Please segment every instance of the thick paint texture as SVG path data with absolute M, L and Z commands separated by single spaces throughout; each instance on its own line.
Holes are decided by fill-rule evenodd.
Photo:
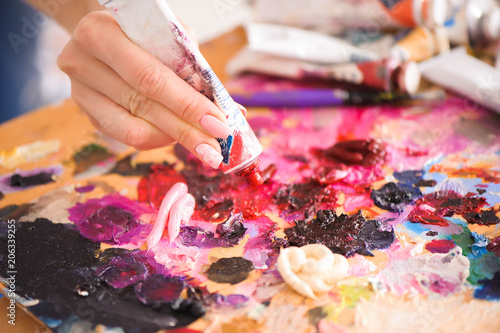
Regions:
M 383 230 L 379 222 L 374 220 L 367 220 L 363 217 L 362 212 L 350 216 L 344 214 L 337 216 L 334 211 L 328 210 L 323 210 L 318 212 L 317 217 L 309 222 L 305 221 L 297 221 L 294 227 L 285 230 L 286 239 L 290 245 L 300 247 L 309 244 L 322 244 L 328 247 L 332 252 L 341 254 L 348 257 L 352 256 L 356 253 L 364 255 L 372 255 L 371 250 L 388 248 L 395 240 L 395 235 L 393 230 Z
M 414 207 L 408 218 L 411 222 L 416 223 L 431 224 L 447 227 L 449 222 L 444 217 L 451 217 L 454 215 L 460 215 L 468 221 L 476 223 L 476 214 L 479 214 L 480 209 L 487 204 L 485 198 L 476 196 L 474 193 L 467 193 L 465 196 L 453 191 L 438 191 L 427 195 L 415 202 Z
M 41 197 L 13 203 L 10 193 L 23 189 L 1 183 L 5 205 L 0 208 L 0 218 L 32 221 L 41 216 L 53 221 L 17 222 L 19 242 L 18 294 L 35 299 L 28 310 L 62 333 L 89 329 L 99 324 L 130 332 L 150 332 L 189 325 L 207 312 L 194 331 L 308 332 L 378 331 L 406 332 L 463 330 L 468 324 L 478 331 L 498 331 L 499 304 L 497 287 L 500 268 L 498 230 L 498 167 L 500 163 L 500 133 L 494 116 L 482 109 L 470 109 L 462 99 L 453 99 L 440 104 L 415 107 L 385 107 L 284 110 L 260 113 L 249 120 L 265 148 L 260 161 L 265 184 L 255 189 L 242 180 L 205 167 L 195 156 L 178 146 L 174 151 L 180 162 L 167 165 L 162 154 L 136 153 L 116 162 L 111 156 L 99 162 L 80 154 L 81 165 L 88 170 L 101 166 L 100 178 L 67 180 L 74 164 L 56 169 L 55 176 L 62 175 L 66 185 Z M 349 273 L 316 301 L 306 300 L 285 285 L 276 267 L 280 248 L 321 243 L 331 250 L 349 257 Z M 197 202 L 192 218 L 181 225 L 179 237 L 169 243 L 165 231 L 154 249 L 142 251 L 165 194 L 178 182 L 185 183 Z M 0 231 L 1 273 L 4 278 L 5 233 Z M 140 175 L 136 200 L 123 197 L 136 183 Z M 89 156 L 105 157 L 107 152 L 89 147 Z M 18 174 L 27 176 L 52 169 L 37 169 Z M 25 192 L 45 191 L 42 186 Z M 193 332 L 189 327 L 176 332 Z
M 119 254 L 128 252 L 111 250 L 112 264 L 106 252 L 99 259 L 98 252 L 100 244 L 81 237 L 75 227 L 61 224 L 53 224 L 48 220 L 38 219 L 34 222 L 16 223 L 16 292 L 23 297 L 43 300 L 43 302 L 29 307 L 31 312 L 52 320 L 65 319 L 74 314 L 80 319 L 88 321 L 95 325 L 100 324 L 112 327 L 121 327 L 127 332 L 155 332 L 161 329 L 187 325 L 204 314 L 203 306 L 194 293 L 189 291 L 186 299 L 178 298 L 177 292 L 180 278 L 166 278 L 163 284 L 150 283 L 148 278 L 136 285 L 122 289 L 114 289 L 108 282 L 117 286 L 118 280 L 110 277 L 121 276 L 122 284 L 126 279 L 133 284 L 144 277 L 130 272 L 132 265 L 126 261 L 116 266 L 121 260 Z M 0 273 L 3 278 L 7 278 L 7 246 L 1 247 Z M 0 222 L 0 237 L 2 245 L 7 243 L 8 223 Z M 143 304 L 156 302 L 154 308 Z M 107 273 L 112 266 L 116 274 Z M 158 293 L 158 290 L 168 290 L 167 294 Z M 43 256 L 32 255 L 43 252 Z M 128 254 L 124 258 L 131 258 Z
M 230 258 L 222 258 L 211 264 L 208 270 L 207 275 L 210 280 L 218 283 L 222 283 L 237 284 L 243 281 L 247 278 L 249 274 L 254 268 L 253 262 L 240 257 L 232 257 Z
M 460 247 L 456 247 L 446 254 L 433 254 L 416 256 L 401 260 L 397 260 L 391 261 L 389 265 L 380 272 L 378 276 L 384 288 L 400 295 L 407 293 L 420 293 L 429 295 L 434 294 L 445 296 L 460 292 L 469 274 L 469 270 L 470 264 L 468 259 L 462 255 Z
M 455 247 L 456 245 L 453 240 L 449 240 L 443 239 L 445 240 L 433 240 L 426 244 L 425 247 L 429 252 L 434 253 L 447 253 Z
M 373 190 L 371 196 L 372 199 L 375 205 L 383 209 L 393 212 L 399 212 L 403 210 L 409 204 L 414 200 L 421 196 L 422 194 L 419 189 L 409 185 L 405 184 L 393 183 L 392 182 L 386 184 L 378 190 Z
M 69 210 L 69 218 L 77 227 L 81 235 L 93 241 L 107 243 L 112 245 L 133 243 L 134 244 L 144 243 L 144 236 L 148 234 L 151 228 L 150 224 L 145 224 L 140 220 L 141 216 L 147 217 L 149 213 L 152 214 L 152 210 L 146 206 L 142 205 L 127 198 L 117 195 L 111 195 L 100 199 L 92 199 L 82 204 L 78 204 Z

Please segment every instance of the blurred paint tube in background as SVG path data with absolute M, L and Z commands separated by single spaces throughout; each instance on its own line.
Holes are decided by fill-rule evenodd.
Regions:
M 329 65 L 324 65 L 309 63 L 296 59 L 290 59 L 244 49 L 228 63 L 227 70 L 229 75 L 234 76 L 247 72 L 251 72 L 298 80 L 311 78 L 342 82 L 369 87 L 377 90 L 389 92 L 398 92 L 412 94 L 417 91 L 420 83 L 420 74 L 416 63 L 411 61 L 403 62 L 394 58 L 389 58 L 360 63 L 348 63 Z
M 420 69 L 424 78 L 438 85 L 469 98 L 479 104 L 487 107 L 500 113 L 500 71 L 489 65 L 469 55 L 464 47 L 460 47 L 455 49 L 448 53 L 433 58 L 419 64 Z
M 430 58 L 435 55 L 447 52 L 450 50 L 450 44 L 447 32 L 444 27 L 438 27 L 434 29 L 430 29 L 424 26 L 418 26 L 411 31 L 408 35 L 396 43 L 396 44 L 391 50 L 391 56 L 395 57 L 404 61 L 409 60 L 419 62 Z
M 250 50 L 262 52 L 278 56 L 325 64 L 372 61 L 380 58 L 377 53 L 371 51 L 358 48 L 341 39 L 320 33 L 286 26 L 270 24 L 250 23 L 246 28 L 249 46 Z
M 402 28 L 409 28 L 421 25 L 432 27 L 443 25 L 449 16 L 449 0 L 255 0 L 254 5 L 257 21 L 262 22 L 286 25 L 320 31 L 332 34 L 338 34 L 351 29 L 365 29 L 370 31 L 379 30 L 392 30 Z
M 473 48 L 485 46 L 500 39 L 500 6 L 493 0 L 462 0 L 462 5 L 457 1 L 456 14 L 445 25 L 449 35 L 450 41 L 454 44 L 471 46 Z
M 448 0 L 379 0 L 394 20 L 403 26 L 410 28 L 419 25 L 424 25 L 430 27 L 442 26 L 445 22 L 448 16 L 449 6 Z

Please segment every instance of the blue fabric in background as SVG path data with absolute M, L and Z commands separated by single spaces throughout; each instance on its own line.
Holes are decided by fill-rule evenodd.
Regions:
M 37 99 L 32 96 L 38 93 L 36 82 L 38 75 L 34 62 L 37 48 L 37 37 L 42 16 L 29 6 L 20 0 L 0 0 L 0 36 L 1 40 L 0 47 L 0 123 L 10 119 L 37 107 L 32 101 Z

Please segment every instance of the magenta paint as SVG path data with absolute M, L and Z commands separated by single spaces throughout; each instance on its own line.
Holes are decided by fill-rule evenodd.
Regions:
M 122 245 L 124 244 L 140 246 L 145 241 L 144 237 L 148 235 L 151 229 L 150 220 L 153 214 L 155 213 L 153 209 L 119 195 L 111 195 L 98 199 L 91 199 L 84 203 L 80 203 L 69 209 L 69 220 L 73 222 L 83 236 L 94 241 L 117 245 Z
M 449 240 L 443 239 L 445 240 L 433 240 L 426 244 L 425 247 L 429 252 L 436 253 L 447 253 L 456 246 L 455 242 L 453 240 Z

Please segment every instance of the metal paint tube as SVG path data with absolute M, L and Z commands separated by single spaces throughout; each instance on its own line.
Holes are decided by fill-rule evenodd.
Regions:
M 438 27 L 435 29 L 429 29 L 423 26 L 420 26 L 415 28 L 405 37 L 402 40 L 398 41 L 391 51 L 392 56 L 404 61 L 409 60 L 419 62 L 430 58 L 435 55 L 450 51 L 450 44 L 446 29 L 442 27 Z
M 431 27 L 442 26 L 445 22 L 448 16 L 449 4 L 447 0 L 380 0 L 381 4 L 386 8 L 392 18 L 405 27 L 414 27 L 417 25 L 424 25 Z
M 194 45 L 165 0 L 99 0 L 100 4 L 105 6 L 111 13 L 124 32 L 132 42 L 152 54 L 186 81 L 195 89 L 209 98 L 225 113 L 229 125 L 235 132 L 225 140 L 217 139 L 221 147 L 223 160 L 219 168 L 225 173 L 233 173 L 247 177 L 251 183 L 258 185 L 263 182 L 258 171 L 258 157 L 262 151 L 262 147 L 248 123 L 235 103 L 198 49 Z
M 279 24 L 309 29 L 332 34 L 340 34 L 353 29 L 371 31 L 386 30 L 392 30 L 402 28 L 414 27 L 418 25 L 425 25 L 431 27 L 444 24 L 448 17 L 447 12 L 448 4 L 447 0 L 393 0 L 389 1 L 385 0 L 254 0 L 255 19 L 260 22 Z
M 405 93 L 412 94 L 416 92 L 420 83 L 420 74 L 416 63 L 412 61 L 403 62 L 395 58 L 388 58 L 375 61 L 359 63 L 350 63 L 331 65 L 322 65 L 307 63 L 299 60 L 283 58 L 257 52 L 245 49 L 228 63 L 227 71 L 231 75 L 236 75 L 246 72 L 253 72 L 292 79 L 296 79 L 317 78 L 327 80 L 338 81 L 370 87 L 382 91 L 391 92 L 395 91 Z
M 500 8 L 498 4 L 492 0 L 467 0 L 465 3 L 452 19 L 448 21 L 445 25 L 449 35 L 450 41 L 455 44 L 464 45 L 468 45 L 474 48 L 486 46 L 500 39 Z
M 344 40 L 320 33 L 291 27 L 271 24 L 251 23 L 246 28 L 250 49 L 254 51 L 262 52 L 278 56 L 325 64 L 352 62 L 360 62 L 376 60 L 381 58 L 374 52 L 357 48 Z
M 500 113 L 500 71 L 489 65 L 467 54 L 465 47 L 461 47 L 455 49 L 448 53 L 433 58 L 419 64 L 422 74 L 427 80 L 467 97 L 476 102 Z

